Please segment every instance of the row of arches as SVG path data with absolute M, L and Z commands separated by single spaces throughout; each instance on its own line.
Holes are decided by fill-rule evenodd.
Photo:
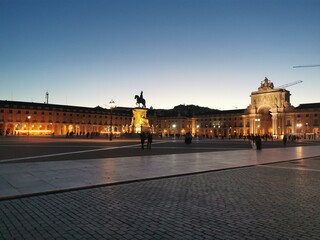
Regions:
M 1 134 L 10 135 L 70 135 L 68 134 L 77 135 L 83 135 L 89 133 L 109 134 L 111 131 L 115 133 L 119 132 L 119 127 L 115 126 L 91 125 L 67 124 L 51 124 L 53 123 L 45 124 L 40 124 L 34 123 L 36 124 L 22 123 L 10 123 L 6 124 L 1 124 L 0 129 L 4 129 L 4 132 Z

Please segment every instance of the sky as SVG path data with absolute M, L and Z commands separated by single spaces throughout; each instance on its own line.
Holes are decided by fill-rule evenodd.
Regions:
M 44 93 L 49 92 L 49 103 L 55 104 L 90 107 L 102 106 L 106 108 L 112 98 L 118 107 L 136 107 L 136 102 L 133 97 L 143 91 L 148 107 L 170 109 L 180 104 L 192 104 L 221 110 L 246 108 L 250 103 L 250 93 L 256 91 L 265 77 L 272 81 L 275 87 L 300 80 L 304 82 L 287 88 L 291 93 L 291 104 L 295 106 L 304 103 L 320 102 L 320 67 L 293 68 L 293 66 L 320 64 L 320 0 L 0 0 L 0 99 L 42 103 L 46 101 Z

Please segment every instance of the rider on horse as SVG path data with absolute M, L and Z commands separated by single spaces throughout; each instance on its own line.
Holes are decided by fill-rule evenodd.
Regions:
M 141 91 L 140 96 L 136 95 L 135 96 L 136 101 L 137 100 L 136 104 L 139 105 L 137 104 L 142 104 L 143 107 L 146 108 L 146 102 L 144 98 L 143 97 L 143 91 Z

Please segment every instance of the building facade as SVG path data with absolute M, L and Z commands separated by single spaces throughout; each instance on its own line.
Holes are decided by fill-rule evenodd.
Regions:
M 149 109 L 143 119 L 148 129 L 138 126 L 136 116 L 137 108 L 131 108 L 117 107 L 113 109 L 105 109 L 99 106 L 94 108 L 37 103 L 10 101 L 0 101 L 0 134 L 5 135 L 84 135 L 90 134 L 101 135 L 113 134 L 118 135 L 136 133 L 141 129 L 163 136 L 179 136 L 184 135 L 188 132 L 195 136 L 200 136 L 209 138 L 220 137 L 237 138 L 249 135 L 266 135 L 276 137 L 280 137 L 285 134 L 292 135 L 298 135 L 305 138 L 319 138 L 320 103 L 301 104 L 297 107 L 292 106 L 290 102 L 290 92 L 283 88 L 275 88 L 271 81 L 266 78 L 261 83 L 257 91 L 253 91 L 250 96 L 251 101 L 247 109 L 239 109 L 222 111 L 194 106 L 180 106 L 170 110 L 158 109 Z
M 80 135 L 93 134 L 97 135 L 104 134 L 121 134 L 129 130 L 129 126 L 131 122 L 131 109 L 123 108 L 118 108 L 116 112 L 112 109 L 106 109 L 99 107 L 93 108 L 59 105 L 11 101 L 0 101 L 0 131 L 6 135 L 57 135 Z

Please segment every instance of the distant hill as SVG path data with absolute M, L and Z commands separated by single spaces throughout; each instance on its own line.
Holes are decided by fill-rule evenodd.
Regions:
M 211 114 L 213 113 L 220 112 L 220 110 L 208 108 L 209 107 L 203 107 L 196 105 L 187 105 L 181 104 L 179 105 L 174 107 L 172 110 L 180 112 L 181 114 L 186 116 L 201 115 Z

